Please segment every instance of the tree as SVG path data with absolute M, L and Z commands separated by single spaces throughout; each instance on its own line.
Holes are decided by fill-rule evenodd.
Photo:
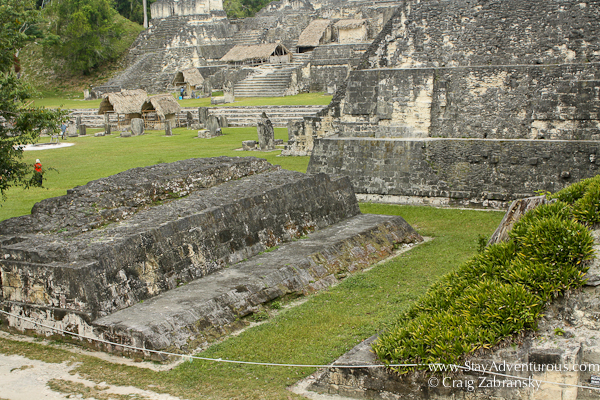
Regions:
M 115 19 L 117 12 L 112 7 L 112 0 L 57 0 L 50 6 L 46 6 L 52 22 L 51 31 L 44 43 L 46 48 L 50 49 L 53 56 L 57 56 L 63 59 L 68 70 L 74 73 L 81 73 L 88 74 L 94 68 L 98 66 L 103 62 L 116 59 L 119 55 L 116 46 L 123 33 L 123 25 Z
M 155 2 L 157 0 L 115 0 L 115 9 L 124 17 L 128 19 L 141 25 L 144 23 L 144 7 L 146 8 L 146 12 L 149 12 L 149 5 Z M 145 24 L 144 27 L 148 27 Z
M 3 201 L 6 196 L 6 190 L 13 186 L 22 186 L 27 187 L 41 185 L 33 178 L 33 165 L 22 162 L 23 154 L 22 146 L 36 142 L 42 129 L 55 130 L 65 113 L 61 111 L 51 111 L 40 108 L 34 108 L 26 101 L 30 96 L 31 88 L 19 79 L 15 70 L 18 66 L 18 50 L 34 37 L 27 33 L 30 27 L 38 21 L 39 14 L 35 9 L 35 3 L 31 0 L 0 0 L 0 48 L 4 51 L 0 52 L 0 194 Z
M 224 0 L 223 3 L 224 10 L 226 11 L 228 18 L 241 18 L 252 17 L 272 0 Z

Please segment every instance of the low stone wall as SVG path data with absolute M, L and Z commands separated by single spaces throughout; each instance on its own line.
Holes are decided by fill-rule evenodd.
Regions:
M 343 174 L 349 176 L 357 193 L 400 196 L 414 196 L 449 199 L 449 204 L 462 205 L 487 206 L 492 202 L 500 203 L 519 198 L 533 196 L 538 189 L 555 192 L 573 182 L 596 175 L 598 170 L 597 157 L 600 146 L 596 141 L 455 139 L 389 139 L 328 137 L 316 140 L 308 169 L 309 173 Z

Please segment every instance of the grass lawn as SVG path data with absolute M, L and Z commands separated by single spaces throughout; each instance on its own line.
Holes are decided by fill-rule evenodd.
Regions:
M 276 97 L 254 97 L 246 98 L 242 97 L 236 98 L 234 103 L 219 105 L 219 106 L 257 106 L 280 105 L 326 105 L 331 102 L 332 96 L 321 93 L 302 93 L 294 96 Z M 83 100 L 83 95 L 71 94 L 67 96 L 50 96 L 37 98 L 33 98 L 34 102 L 34 106 L 41 107 L 69 109 L 98 108 L 101 100 L 91 100 L 87 101 Z M 210 105 L 210 98 L 204 98 L 200 99 L 193 99 L 177 100 L 182 107 L 218 107 Z
M 197 157 L 210 157 L 223 155 L 232 156 L 254 156 L 266 159 L 273 164 L 282 165 L 283 168 L 305 172 L 310 157 L 277 157 L 281 151 L 263 152 L 244 152 L 234 150 L 241 148 L 242 140 L 257 140 L 256 127 L 245 128 L 223 128 L 224 135 L 213 139 L 198 139 L 196 131 L 181 128 L 173 129 L 173 137 L 164 137 L 164 131 L 148 131 L 145 135 L 121 139 L 118 135 L 99 137 L 93 137 L 94 130 L 90 130 L 91 135 L 68 139 L 74 146 L 56 149 L 24 152 L 24 161 L 34 164 L 36 158 L 40 159 L 46 171 L 45 188 L 34 188 L 27 190 L 13 188 L 7 192 L 7 200 L 0 203 L 0 220 L 29 213 L 33 205 L 42 199 L 66 194 L 66 190 L 93 180 L 127 170 L 131 168 Z M 275 128 L 275 138 L 287 140 L 287 128 Z M 42 138 L 40 142 L 49 142 L 51 138 Z M 48 170 L 53 167 L 56 171 Z
M 271 316 L 266 322 L 211 347 L 200 354 L 207 357 L 279 363 L 324 364 L 331 362 L 362 340 L 380 331 L 443 275 L 457 267 L 476 251 L 478 235 L 491 235 L 504 213 L 420 207 L 362 204 L 362 212 L 401 215 L 423 235 L 434 239 L 366 272 L 355 274 L 337 286 L 310 297 L 305 303 L 292 308 L 269 309 Z M 206 157 L 223 155 L 261 157 L 291 170 L 306 171 L 309 157 L 277 157 L 280 151 L 264 152 L 236 152 L 242 141 L 256 138 L 256 128 L 226 128 L 224 136 L 212 139 L 195 139 L 196 133 L 182 128 L 174 130 L 174 137 L 166 137 L 158 130 L 139 137 L 121 138 L 116 136 L 98 137 L 89 136 L 69 139 L 75 146 L 60 149 L 24 152 L 27 163 L 40 158 L 45 168 L 54 167 L 57 171 L 48 171 L 46 189 L 11 190 L 0 211 L 0 219 L 28 213 L 35 202 L 47 197 L 63 195 L 69 188 L 131 168 L 195 157 Z M 133 386 L 171 394 L 188 399 L 296 399 L 300 397 L 287 391 L 288 386 L 311 373 L 315 369 L 249 366 L 195 361 L 182 364 L 170 371 L 161 372 L 121 365 L 35 343 L 24 343 L 0 339 L 0 353 L 17 354 L 50 362 L 79 361 L 76 372 L 96 382 Z M 275 128 L 276 137 L 286 139 L 286 128 Z M 75 384 L 68 390 L 76 390 Z
M 361 341 L 380 331 L 413 302 L 434 282 L 475 253 L 479 234 L 491 235 L 504 213 L 431 208 L 426 207 L 361 204 L 362 212 L 401 215 L 422 234 L 434 239 L 368 271 L 355 274 L 337 286 L 310 297 L 307 302 L 292 308 L 282 310 L 266 322 L 211 347 L 199 355 L 214 358 L 280 363 L 325 364 L 332 361 Z M 82 363 L 75 369 L 79 374 L 96 382 L 133 386 L 170 394 L 189 399 L 297 399 L 301 397 L 289 392 L 286 388 L 315 370 L 310 368 L 261 367 L 196 361 L 184 363 L 170 371 L 162 372 L 114 364 L 91 357 L 73 354 L 64 350 L 35 344 L 26 344 L 0 339 L 0 353 L 17 354 L 50 362 L 74 361 Z

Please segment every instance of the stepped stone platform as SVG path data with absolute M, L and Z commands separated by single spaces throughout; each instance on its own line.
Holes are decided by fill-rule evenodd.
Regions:
M 229 126 L 256 126 L 257 122 L 263 112 L 267 113 L 274 126 L 282 127 L 286 127 L 289 121 L 301 121 L 305 117 L 313 117 L 326 106 L 322 105 L 299 105 L 295 106 L 260 106 L 238 107 L 234 106 L 218 107 L 208 107 L 209 114 L 217 116 L 223 116 L 227 117 Z M 88 128 L 102 128 L 105 122 L 104 115 L 97 115 L 97 109 L 72 109 L 69 114 L 70 119 L 74 121 L 77 117 L 81 117 L 82 121 Z M 185 126 L 187 119 L 187 113 L 190 112 L 194 120 L 198 122 L 198 108 L 182 108 L 178 116 L 181 125 Z M 116 115 L 111 118 L 111 124 L 115 130 L 117 126 Z
M 0 306 L 5 312 L 33 319 L 56 328 L 146 349 L 164 349 L 187 352 L 212 337 L 219 336 L 239 327 L 241 317 L 257 311 L 259 305 L 289 293 L 308 293 L 335 283 L 337 274 L 351 272 L 390 255 L 398 244 L 419 241 L 421 237 L 400 217 L 361 215 L 348 177 L 307 174 L 285 170 L 253 157 L 219 157 L 211 159 L 194 159 L 134 169 L 69 190 L 67 195 L 42 201 L 33 207 L 32 214 L 0 222 Z M 2 314 L 3 327 L 49 334 L 54 333 L 23 319 Z M 109 351 L 123 350 L 108 346 Z

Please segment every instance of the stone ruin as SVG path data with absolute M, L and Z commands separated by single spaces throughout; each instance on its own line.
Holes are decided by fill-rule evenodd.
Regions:
M 401 203 L 484 206 L 506 206 L 511 199 L 532 196 L 536 190 L 557 191 L 571 183 L 597 174 L 600 146 L 600 24 L 600 8 L 597 2 L 574 0 L 557 1 L 535 0 L 525 2 L 507 0 L 503 1 L 406 1 L 401 3 L 346 82 L 336 93 L 330 106 L 314 118 L 305 118 L 286 154 L 312 154 L 308 171 L 349 175 L 360 199 Z
M 41 201 L 34 206 L 31 214 L 0 222 L 0 308 L 12 315 L 1 314 L 3 328 L 50 335 L 57 333 L 17 317 L 26 317 L 49 326 L 86 336 L 147 349 L 188 352 L 210 340 L 245 325 L 243 317 L 258 311 L 262 304 L 287 294 L 310 293 L 335 283 L 339 276 L 362 268 L 393 253 L 396 246 L 421 241 L 420 236 L 400 217 L 361 214 L 349 178 L 322 174 L 311 175 L 285 170 L 253 157 L 194 159 L 133 169 L 68 190 L 66 195 Z M 104 350 L 137 353 L 116 345 L 104 345 Z M 162 358 L 140 350 L 138 355 Z
M 302 61 L 290 75 L 290 82 L 286 92 L 290 94 L 302 91 L 324 91 L 342 84 L 351 68 L 356 66 L 361 56 L 392 14 L 397 4 L 383 0 L 370 1 L 330 0 L 312 0 L 274 1 L 262 9 L 255 17 L 229 21 L 226 17 L 221 0 L 157 0 L 151 7 L 151 18 L 148 29 L 142 32 L 135 41 L 126 58 L 127 69 L 106 84 L 93 88 L 93 95 L 98 97 L 105 93 L 127 89 L 144 89 L 150 93 L 157 93 L 176 89 L 170 85 L 175 72 L 197 67 L 204 79 L 203 91 L 209 95 L 214 90 L 223 89 L 229 81 L 235 84 L 257 71 L 249 66 L 238 67 L 230 66 L 219 60 L 236 45 L 252 45 L 268 43 L 280 43 L 290 50 L 297 50 L 296 45 L 302 33 L 312 21 L 325 18 L 330 20 L 332 25 L 341 20 L 360 21 L 365 33 L 362 39 L 353 39 L 352 43 L 327 41 L 302 56 Z
M 274 128 L 270 120 L 264 112 L 263 112 L 260 119 L 258 120 L 257 125 L 258 143 L 260 150 L 274 150 L 275 148 Z
M 404 203 L 504 207 L 513 199 L 533 195 L 536 190 L 556 191 L 574 181 L 597 174 L 600 90 L 598 68 L 600 11 L 596 2 L 574 0 L 492 1 L 455 2 L 407 0 L 403 2 L 327 0 L 274 1 L 252 18 L 236 21 L 227 21 L 219 4 L 194 0 L 179 1 L 159 0 L 149 29 L 141 34 L 129 54 L 129 68 L 107 85 L 106 90 L 143 87 L 150 91 L 164 91 L 174 71 L 195 66 L 203 76 L 206 87 L 219 89 L 255 74 L 254 68 L 225 66 L 218 59 L 236 44 L 281 43 L 293 50 L 300 64 L 289 79 L 294 89 L 287 92 L 336 90 L 333 102 L 315 117 L 307 117 L 301 125 L 293 125 L 293 137 L 282 155 L 312 155 L 308 171 L 350 175 L 360 199 Z M 312 30 L 314 46 L 305 47 L 307 28 L 322 20 L 324 32 Z M 338 42 L 332 41 L 337 28 Z

